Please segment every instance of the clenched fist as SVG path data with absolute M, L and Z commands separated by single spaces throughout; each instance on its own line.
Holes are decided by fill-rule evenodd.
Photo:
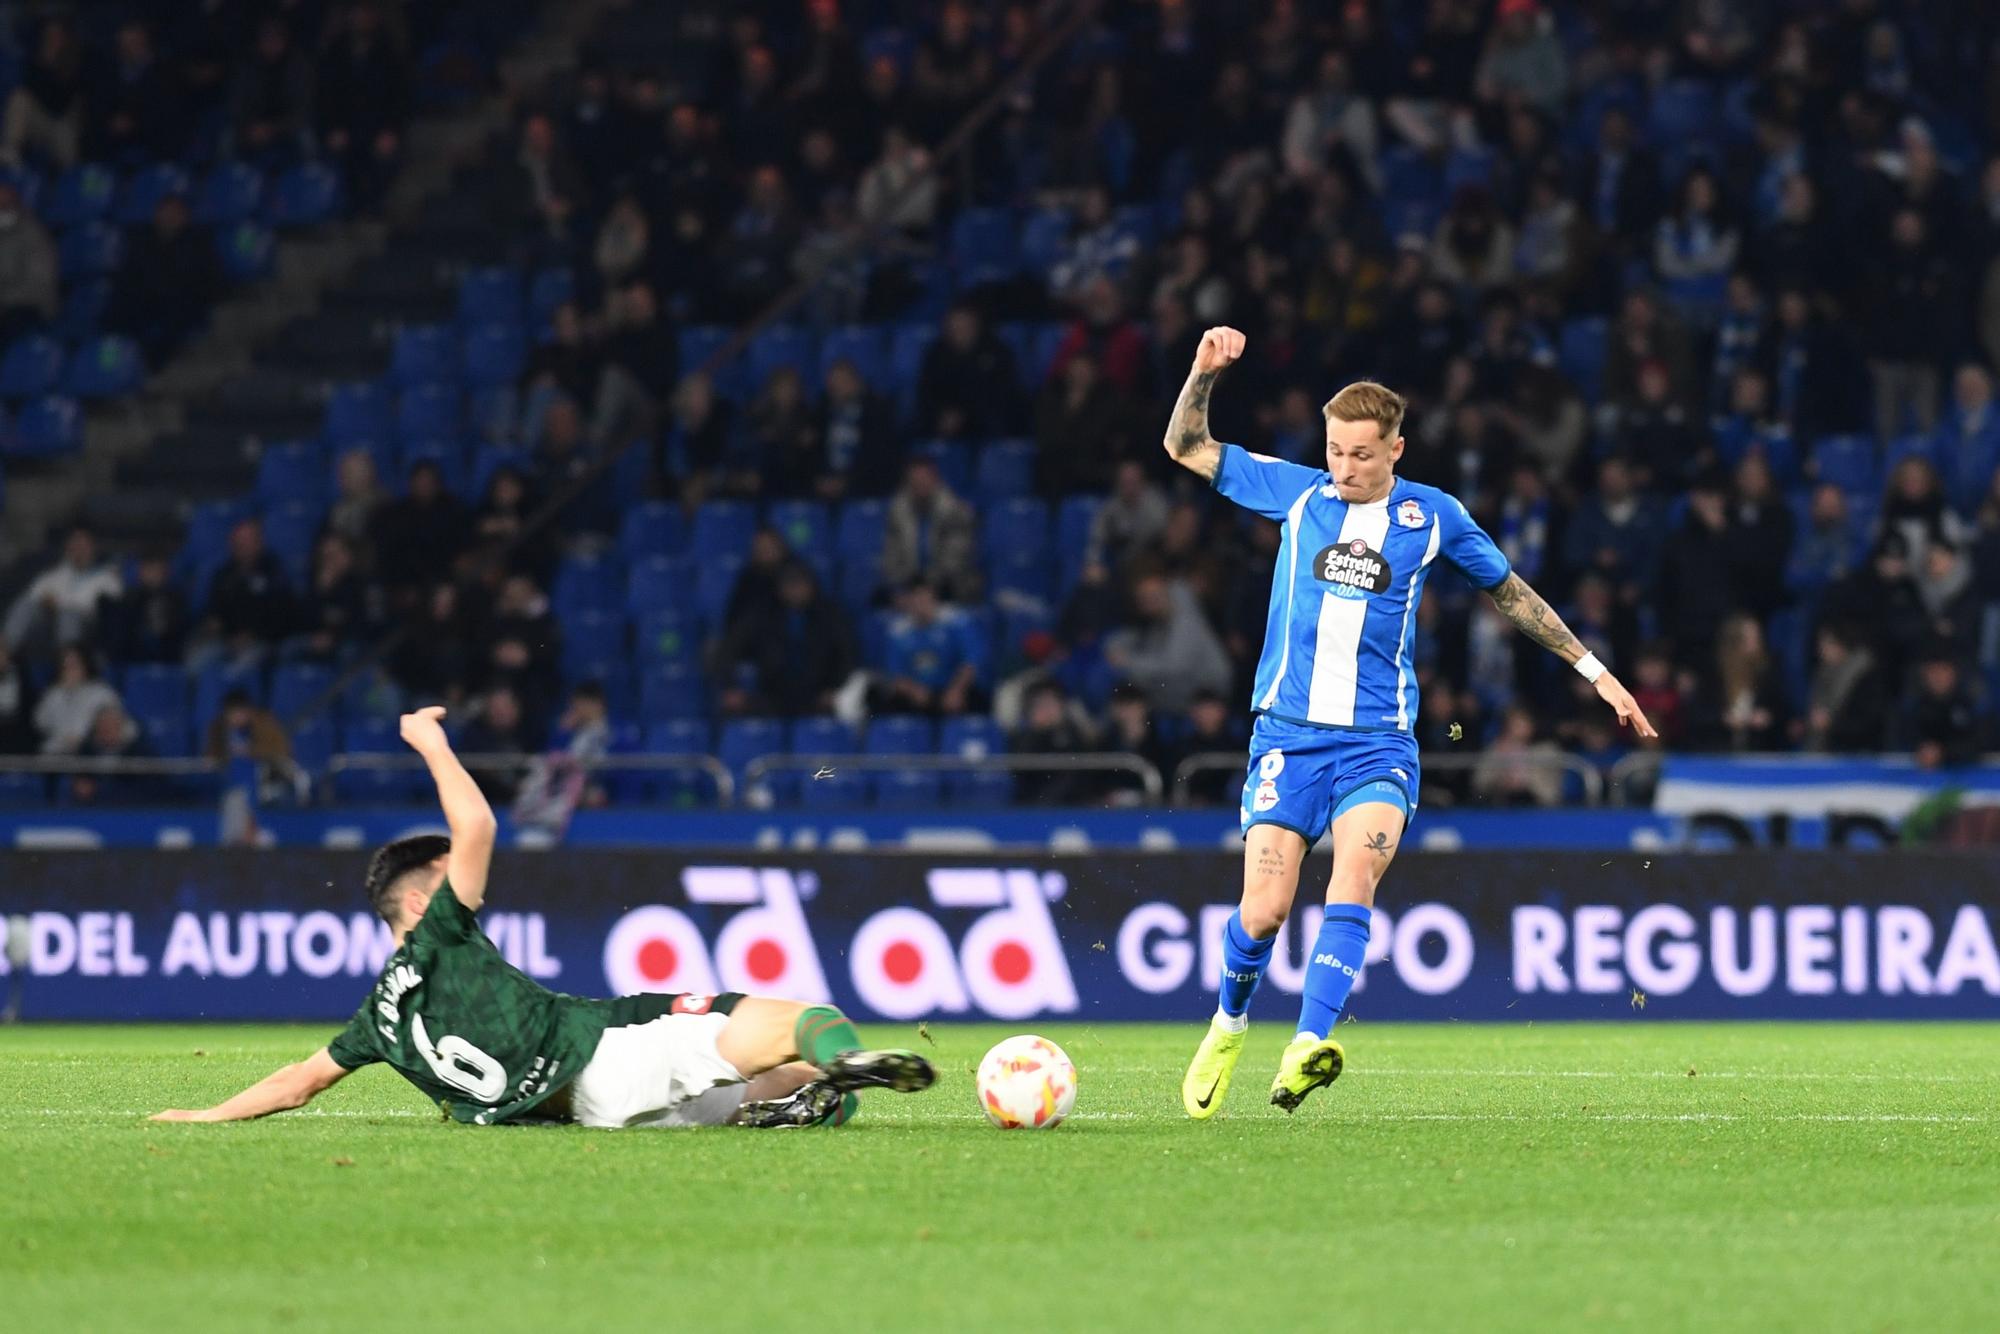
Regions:
M 441 723 L 446 711 L 443 706 L 428 706 L 402 716 L 400 720 L 400 736 L 403 741 L 421 754 L 432 746 L 448 744 Z
M 1194 369 L 1198 372 L 1216 372 L 1225 368 L 1242 356 L 1246 343 L 1245 335 L 1233 328 L 1218 326 L 1205 330 L 1194 360 Z

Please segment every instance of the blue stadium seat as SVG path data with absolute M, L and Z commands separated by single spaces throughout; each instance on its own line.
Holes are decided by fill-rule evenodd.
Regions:
M 513 384 L 526 362 L 527 348 L 525 336 L 517 324 L 483 324 L 469 331 L 464 338 L 462 368 L 464 381 L 470 386 L 485 387 Z
M 634 654 L 643 663 L 672 663 L 697 664 L 702 641 L 698 623 L 691 610 L 683 607 L 669 607 L 634 617 Z
M 886 504 L 878 500 L 863 499 L 848 501 L 841 506 L 836 528 L 836 546 L 843 562 L 861 559 L 872 563 L 879 559 L 886 532 Z
M 52 392 L 60 381 L 63 363 L 63 348 L 56 340 L 46 335 L 30 333 L 18 337 L 7 347 L 4 357 L 0 357 L 0 396 L 12 399 L 38 396 Z
M 831 520 L 826 506 L 819 502 L 807 500 L 773 502 L 766 510 L 766 523 L 781 535 L 794 553 L 807 558 L 818 568 L 823 568 L 833 549 Z
M 455 386 L 441 383 L 416 384 L 404 390 L 397 402 L 395 432 L 398 439 L 407 442 L 459 436 L 463 428 L 461 395 Z
M 1489 147 L 1455 148 L 1446 159 L 1443 170 L 1443 188 L 1450 195 L 1467 186 L 1491 186 L 1497 163 L 1497 156 Z
M 1876 445 L 1871 437 L 1862 435 L 1829 436 L 1814 442 L 1809 457 L 1808 471 L 1819 481 L 1833 483 L 1852 496 L 1876 494 L 1881 482 L 1881 466 Z
M 1002 808 L 1009 806 L 1014 799 L 1014 774 L 1005 770 L 976 770 L 946 775 L 946 789 L 952 804 L 957 807 Z
M 59 267 L 64 283 L 112 274 L 118 267 L 123 255 L 123 237 L 116 227 L 104 222 L 86 222 L 73 227 L 63 233 L 58 243 Z
M 349 769 L 334 775 L 334 791 L 341 799 L 360 802 L 401 802 L 416 799 L 427 785 L 425 776 L 419 769 Z M 397 755 L 407 753 L 407 748 L 400 740 L 398 723 L 393 719 L 367 718 L 358 720 L 350 719 L 340 730 L 340 749 L 342 753 L 369 755 Z
M 874 556 L 840 557 L 831 590 L 850 616 L 858 618 L 866 613 L 881 580 L 880 561 Z
M 139 347 L 132 339 L 116 335 L 101 335 L 80 346 L 71 359 L 64 375 L 63 388 L 66 393 L 79 399 L 94 400 L 122 397 L 135 392 L 145 379 L 145 368 Z
M 460 323 L 468 328 L 491 324 L 500 324 L 519 328 L 525 322 L 525 307 L 520 276 L 514 269 L 502 266 L 471 268 L 460 279 L 457 310 Z
M 254 667 L 237 667 L 218 661 L 210 664 L 195 674 L 192 719 L 197 734 L 203 733 L 221 710 L 222 699 L 227 693 L 239 689 L 247 693 L 252 700 L 261 704 L 266 694 L 262 671 Z
M 651 800 L 682 806 L 712 803 L 717 798 L 712 780 L 698 770 L 678 771 L 656 771 L 643 771 L 640 780 L 641 788 Z M 706 720 L 688 718 L 652 723 L 644 728 L 644 749 L 651 754 L 712 754 L 713 742 L 710 727 Z
M 551 587 L 551 601 L 567 614 L 575 610 L 614 611 L 622 604 L 624 593 L 624 574 L 619 562 L 605 554 L 579 551 L 567 556 L 559 565 Z
M 801 779 L 798 791 L 798 802 L 807 809 L 849 809 L 866 804 L 869 788 L 867 778 L 859 772 L 836 770 L 822 777 L 807 775 Z
M 1049 546 L 1050 522 L 1048 505 L 1039 499 L 1023 497 L 999 501 L 985 507 L 983 532 L 988 553 L 1046 553 Z
M 755 510 L 749 503 L 737 501 L 709 501 L 700 506 L 695 513 L 689 541 L 690 549 L 705 559 L 718 555 L 740 558 L 747 553 L 757 526 Z
M 649 555 L 675 555 L 686 551 L 688 546 L 687 522 L 679 506 L 670 502 L 651 501 L 640 503 L 627 510 L 621 525 L 620 546 L 628 561 Z
M 392 351 L 390 372 L 392 380 L 401 387 L 458 380 L 460 371 L 459 350 L 453 332 L 448 326 L 433 324 L 419 324 L 403 327 L 396 335 Z
M 1017 226 L 1013 213 L 1005 208 L 967 208 L 953 222 L 949 253 L 961 287 L 973 287 L 1010 278 L 1018 268 L 1016 241 Z
M 466 396 L 466 427 L 476 441 L 510 446 L 517 437 L 521 411 L 520 394 L 513 384 L 496 384 L 473 389 Z
M 938 335 L 937 326 L 927 322 L 910 322 L 896 326 L 891 336 L 886 387 L 891 387 L 901 393 L 905 412 L 913 411 L 925 356 Z
M 185 711 L 169 713 L 160 712 L 150 713 L 130 709 L 131 715 L 141 728 L 147 743 L 156 755 L 168 758 L 187 757 L 195 752 L 192 726 Z
M 530 281 L 528 293 L 528 314 L 532 327 L 538 333 L 548 325 L 555 309 L 574 298 L 575 284 L 573 272 L 568 267 L 553 267 L 538 271 Z
M 212 226 L 224 226 L 255 219 L 264 195 L 264 178 L 256 168 L 239 161 L 217 164 L 203 180 L 194 198 L 193 212 L 196 222 Z
M 685 611 L 691 604 L 690 585 L 695 576 L 695 563 L 687 558 L 657 555 L 634 558 L 628 570 L 625 608 L 634 618 L 664 611 Z
M 1052 563 L 1046 551 L 1026 550 L 989 550 L 986 569 L 990 594 L 997 596 L 1004 595 L 1037 603 L 1048 603 L 1054 599 L 1056 588 Z
M 986 444 L 979 453 L 975 476 L 976 491 L 982 501 L 1025 497 L 1033 492 L 1038 450 L 1032 440 L 995 440 Z
M 268 509 L 263 516 L 265 544 L 283 566 L 296 591 L 306 585 L 314 547 L 323 517 L 323 510 L 318 506 L 307 502 L 289 501 Z
M 933 726 L 929 718 L 907 715 L 887 715 L 870 719 L 866 735 L 866 753 L 873 755 L 926 755 L 934 753 L 936 740 Z
M 378 444 L 390 438 L 392 424 L 391 407 L 388 391 L 379 382 L 357 381 L 332 386 L 329 392 L 322 433 L 329 446 L 338 451 L 355 444 Z
M 1445 188 L 1442 174 L 1427 156 L 1415 149 L 1400 145 L 1394 145 L 1383 150 L 1378 162 L 1382 183 L 1382 195 L 1384 199 L 1419 202 L 1428 206 L 1441 208 L 1445 199 Z
M 347 720 L 382 719 L 394 722 L 411 702 L 397 684 L 380 670 L 371 670 L 363 673 L 343 688 L 341 695 L 341 713 Z
M 1072 583 L 1087 550 L 1091 531 L 1103 503 L 1099 496 L 1078 495 L 1065 498 L 1061 503 L 1057 517 L 1057 550 L 1059 563 L 1067 581 Z
M 716 754 L 741 782 L 747 762 L 761 756 L 785 753 L 784 725 L 780 720 L 764 718 L 734 718 L 723 722 L 719 728 L 716 740 Z
M 160 202 L 170 196 L 188 197 L 191 187 L 186 173 L 178 166 L 168 163 L 157 163 L 141 169 L 129 178 L 117 195 L 112 215 L 114 221 L 128 227 L 142 226 L 150 223 Z
M 1708 81 L 1692 78 L 1667 80 L 1655 89 L 1646 122 L 1650 142 L 1663 149 L 1682 147 L 1711 138 L 1717 125 L 1719 106 L 1714 87 Z
M 180 666 L 165 664 L 140 664 L 124 670 L 121 686 L 121 697 L 128 710 L 136 717 L 143 715 L 170 715 L 184 720 L 190 701 L 190 685 L 185 671 Z
M 808 383 L 822 383 L 827 372 L 836 362 L 844 359 L 853 363 L 865 381 L 877 389 L 886 392 L 899 387 L 891 378 L 890 363 L 883 331 L 879 326 L 855 325 L 831 329 L 821 342 L 817 381 L 809 378 Z
M 1932 436 L 1910 435 L 1891 442 L 1884 451 L 1883 470 L 1885 479 L 1892 476 L 1897 466 L 1908 458 L 1918 458 L 1931 465 L 1945 484 L 1950 482 L 1949 472 Z
M 705 682 L 699 669 L 687 662 L 649 664 L 640 677 L 640 712 L 643 722 L 654 723 L 685 719 L 699 719 L 707 716 L 708 702 Z
M 50 332 L 62 343 L 80 342 L 97 333 L 109 305 L 112 289 L 110 280 L 103 278 L 79 280 L 66 285 L 61 309 Z
M 50 457 L 75 451 L 81 444 L 81 414 L 74 399 L 62 396 L 49 395 L 30 400 L 23 405 L 14 423 L 14 429 L 8 437 L 9 453 L 24 457 Z
M 233 283 L 249 283 L 269 276 L 275 263 L 276 242 L 274 232 L 253 221 L 246 220 L 217 229 L 214 236 L 214 244 L 225 275 Z
M 1032 214 L 1021 229 L 1019 251 L 1022 264 L 1031 271 L 1046 272 L 1058 263 L 1067 245 L 1071 226 L 1071 215 L 1064 209 L 1041 209 Z
M 572 676 L 577 665 L 621 658 L 625 648 L 625 618 L 619 613 L 591 610 L 564 613 L 561 622 L 563 664 Z
M 337 734 L 332 724 L 325 717 L 315 717 L 295 724 L 289 729 L 293 758 L 300 767 L 316 778 L 325 774 L 337 745 Z
M 927 809 L 941 806 L 944 788 L 943 775 L 935 771 L 905 770 L 891 770 L 872 774 L 874 804 L 879 807 L 899 809 Z
M 650 725 L 644 731 L 646 749 L 658 753 L 681 754 L 711 754 L 714 747 L 713 730 L 707 720 L 690 718 L 664 721 Z
M 1561 371 L 1588 403 L 1595 405 L 1601 397 L 1604 372 L 1608 354 L 1609 321 L 1603 316 L 1588 316 L 1566 320 L 1561 328 L 1558 343 L 1558 364 Z
M 405 490 L 411 473 L 420 462 L 434 464 L 440 472 L 445 489 L 457 497 L 470 497 L 470 471 L 467 465 L 465 449 L 455 438 L 436 438 L 408 442 L 399 447 L 394 485 L 399 492 Z
M 976 758 L 1006 752 L 1006 737 L 992 717 L 981 715 L 960 715 L 942 719 L 938 730 L 937 745 L 939 753 L 969 758 Z
M 855 753 L 856 739 L 853 730 L 845 723 L 833 717 L 808 717 L 795 720 L 791 727 L 788 748 L 792 753 L 802 755 L 838 755 Z
M 950 488 L 962 496 L 969 493 L 973 479 L 973 461 L 971 448 L 965 441 L 935 439 L 920 442 L 912 447 L 912 455 L 931 458 L 937 465 L 940 475 Z
M 116 194 L 116 177 L 109 168 L 97 164 L 83 163 L 70 168 L 61 175 L 42 202 L 40 212 L 42 221 L 52 228 L 68 228 L 105 219 L 110 213 Z
M 503 467 L 511 467 L 525 478 L 533 478 L 536 466 L 533 451 L 523 448 L 488 444 L 478 448 L 473 458 L 470 496 L 483 498 L 495 474 Z
M 289 721 L 322 696 L 333 685 L 335 674 L 331 668 L 314 663 L 288 662 L 280 665 L 273 670 L 268 708 L 283 722 Z
M 340 210 L 342 194 L 339 175 L 331 168 L 318 163 L 302 163 L 283 172 L 274 184 L 268 206 L 268 217 L 273 224 L 282 228 L 314 226 L 331 220 Z
M 809 392 L 815 392 L 820 383 L 818 338 L 811 330 L 781 325 L 766 329 L 752 340 L 747 351 L 748 386 L 752 394 L 763 386 L 772 372 L 780 367 L 789 366 L 800 374 Z
M 704 625 L 719 628 L 727 610 L 730 598 L 745 562 L 740 556 L 704 556 L 697 566 L 695 584 L 694 611 Z
M 266 504 L 296 501 L 324 503 L 328 487 L 328 461 L 323 447 L 315 440 L 270 442 L 263 447 L 259 457 L 257 488 L 259 498 Z

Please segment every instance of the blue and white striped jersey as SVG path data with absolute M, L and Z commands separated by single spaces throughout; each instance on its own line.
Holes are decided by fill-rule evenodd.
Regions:
M 1252 709 L 1286 721 L 1325 727 L 1409 732 L 1417 718 L 1419 693 L 1413 663 L 1416 612 L 1431 563 L 1442 554 L 1481 588 L 1494 588 L 1511 573 L 1508 560 L 1457 499 L 1436 488 L 1398 478 L 1385 501 L 1353 505 L 1339 499 L 1330 474 L 1226 445 L 1213 484 L 1221 495 L 1282 525 L 1265 640 L 1253 691 Z

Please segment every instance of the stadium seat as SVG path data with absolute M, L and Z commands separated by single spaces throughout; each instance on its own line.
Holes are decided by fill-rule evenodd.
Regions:
M 568 267 L 553 267 L 538 271 L 530 281 L 528 293 L 528 315 L 533 329 L 538 333 L 549 325 L 555 309 L 574 298 L 575 284 L 573 272 Z
M 195 220 L 205 225 L 221 227 L 252 220 L 257 216 L 264 194 L 264 179 L 257 169 L 243 162 L 226 162 L 216 165 L 203 180 L 194 197 L 193 214 Z
M 1447 196 L 1467 186 L 1487 187 L 1491 185 L 1497 164 L 1497 156 L 1492 149 L 1484 147 L 1455 148 L 1445 160 L 1443 171 L 1443 186 Z
M 344 770 L 334 775 L 334 792 L 341 799 L 360 802 L 402 802 L 417 799 L 428 785 L 422 770 L 410 768 L 377 769 L 361 768 Z M 394 719 L 366 718 L 348 721 L 340 730 L 340 751 L 347 754 L 368 755 L 401 755 L 409 752 L 400 739 L 398 724 Z
M 712 780 L 702 770 L 642 770 L 639 785 L 651 800 L 682 806 L 712 803 L 717 798 Z M 655 754 L 703 755 L 713 753 L 712 729 L 705 720 L 689 718 L 653 723 L 644 728 L 643 750 Z
M 890 337 L 887 383 L 899 392 L 905 413 L 914 411 L 925 356 L 939 334 L 936 326 L 927 322 L 912 322 L 897 325 Z
M 165 664 L 140 664 L 125 669 L 121 685 L 121 698 L 127 709 L 136 717 L 151 715 L 169 715 L 184 721 L 190 703 L 190 686 L 186 672 L 180 666 Z
M 1713 85 L 1702 79 L 1683 78 L 1667 80 L 1655 89 L 1647 119 L 1647 129 L 1650 141 L 1663 150 L 1685 146 L 1709 139 L 1715 130 L 1719 108 Z
M 909 715 L 887 715 L 870 719 L 866 734 L 866 753 L 873 755 L 928 755 L 934 753 L 936 738 L 932 722 L 927 718 Z
M 172 758 L 192 755 L 194 751 L 192 728 L 185 710 L 169 713 L 148 713 L 130 708 L 131 716 L 140 727 L 149 746 L 157 756 Z
M 64 232 L 57 246 L 60 272 L 65 284 L 84 279 L 109 275 L 117 269 L 123 256 L 123 237 L 117 228 L 108 223 L 92 221 L 80 224 Z
M 866 776 L 857 771 L 836 769 L 825 775 L 804 775 L 800 781 L 797 796 L 798 803 L 806 809 L 819 810 L 849 810 L 866 804 L 870 786 Z
M 986 565 L 989 590 L 996 597 L 1023 599 L 1034 604 L 1047 604 L 1053 601 L 1056 589 L 1053 566 L 1046 550 L 1016 550 L 990 551 Z
M 281 664 L 273 670 L 268 706 L 281 722 L 287 722 L 300 714 L 328 691 L 336 678 L 331 668 L 314 663 L 290 662 Z
M 668 502 L 651 501 L 638 504 L 627 510 L 621 525 L 620 547 L 628 561 L 651 555 L 676 555 L 688 549 L 687 523 L 679 506 Z
M 716 741 L 716 755 L 732 772 L 740 783 L 744 782 L 745 768 L 750 761 L 762 756 L 785 753 L 784 726 L 779 720 L 763 718 L 734 718 L 723 722 L 719 728 Z
M 1014 775 L 1009 770 L 981 770 L 947 774 L 945 778 L 947 795 L 952 804 L 959 807 L 1002 808 L 1012 803 L 1014 796 Z
M 0 357 L 0 396 L 16 399 L 38 396 L 53 392 L 60 380 L 63 363 L 63 348 L 54 338 L 32 333 L 17 337 Z
M 700 506 L 695 513 L 688 546 L 705 560 L 716 555 L 740 558 L 748 552 L 757 525 L 755 509 L 745 501 L 709 501 Z
M 614 611 L 621 605 L 624 593 L 622 569 L 618 562 L 605 554 L 580 551 L 568 555 L 559 566 L 551 586 L 551 601 L 566 613 L 578 610 Z
M 214 239 L 217 253 L 226 277 L 233 283 L 247 283 L 269 276 L 275 263 L 276 247 L 275 235 L 270 229 L 252 221 L 247 220 L 217 229 Z
M 63 381 L 64 392 L 82 400 L 99 400 L 126 396 L 136 391 L 145 379 L 145 368 L 139 347 L 132 339 L 115 335 L 105 335 L 94 338 L 79 348 L 68 364 Z
M 694 610 L 704 626 L 719 629 L 744 564 L 741 557 L 717 556 L 702 558 L 696 569 Z
M 1021 229 L 1019 251 L 1021 263 L 1032 272 L 1045 272 L 1053 268 L 1060 260 L 1068 242 L 1072 216 L 1064 209 L 1041 209 L 1032 214 Z
M 295 591 L 306 587 L 314 547 L 323 517 L 322 507 L 308 502 L 288 501 L 266 510 L 263 517 L 265 545 L 284 567 Z
M 293 228 L 314 226 L 331 220 L 340 210 L 342 193 L 338 172 L 320 163 L 302 163 L 283 172 L 274 183 L 268 205 L 268 217 L 272 224 L 281 228 Z
M 327 773 L 331 758 L 337 747 L 337 734 L 332 724 L 325 717 L 313 717 L 291 726 L 290 735 L 293 759 L 303 769 L 317 780 Z
M 752 340 L 747 351 L 748 391 L 753 394 L 762 389 L 772 372 L 781 367 L 790 367 L 798 372 L 810 393 L 815 393 L 821 383 L 819 372 L 818 339 L 809 329 L 780 325 L 766 329 Z
M 448 326 L 432 324 L 409 325 L 398 331 L 393 344 L 390 369 L 391 378 L 397 386 L 406 389 L 415 385 L 457 381 L 460 374 L 460 355 L 453 333 Z
M 695 562 L 685 558 L 651 554 L 633 559 L 628 571 L 625 609 L 633 618 L 668 611 L 685 611 L 691 603 L 689 588 L 695 576 Z
M 112 220 L 126 227 L 136 227 L 150 224 L 158 205 L 169 196 L 188 197 L 191 187 L 186 173 L 175 164 L 157 163 L 135 172 L 118 192 L 112 212 Z
M 936 771 L 898 769 L 871 774 L 874 804 L 879 807 L 895 809 L 931 809 L 943 803 L 944 775 Z
M 808 717 L 795 720 L 791 726 L 788 744 L 789 751 L 798 755 L 838 755 L 855 753 L 856 743 L 854 732 L 846 723 L 831 717 Z
M 337 452 L 355 444 L 378 444 L 390 438 L 392 425 L 391 405 L 387 390 L 377 382 L 358 381 L 334 385 L 329 392 L 323 427 L 323 436 L 330 447 Z
M 323 502 L 327 496 L 328 463 L 324 449 L 316 440 L 270 442 L 263 447 L 258 460 L 257 495 L 266 505 L 291 501 Z
M 525 337 L 518 325 L 492 323 L 479 326 L 466 333 L 462 351 L 462 374 L 465 384 L 481 388 L 512 384 L 519 376 L 526 362 L 527 350 Z
M 672 663 L 697 664 L 702 640 L 698 623 L 689 609 L 671 607 L 645 613 L 634 618 L 634 652 L 640 663 Z
M 393 721 L 403 712 L 407 701 L 401 688 L 382 671 L 372 670 L 363 673 L 341 690 L 341 713 L 349 721 L 360 719 L 385 719 Z
M 676 662 L 649 665 L 640 676 L 640 712 L 642 719 L 648 724 L 707 717 L 708 705 L 706 686 L 700 671 L 691 664 Z
M 1006 738 L 998 724 L 990 717 L 983 715 L 960 715 L 943 719 L 938 728 L 937 745 L 939 753 L 969 758 L 976 758 L 1006 752 Z
M 400 441 L 409 442 L 459 436 L 462 430 L 461 396 L 455 386 L 441 383 L 416 384 L 404 390 L 397 400 L 395 434 Z
M 195 674 L 194 681 L 192 720 L 197 736 L 201 736 L 221 710 L 223 697 L 234 690 L 242 690 L 254 701 L 261 704 L 266 694 L 262 671 L 254 667 L 238 667 L 217 660 Z
M 990 553 L 1046 553 L 1049 545 L 1049 511 L 1046 503 L 1036 498 L 1016 498 L 997 502 L 986 507 L 984 518 L 985 549 Z
M 116 195 L 116 178 L 110 169 L 98 164 L 84 163 L 70 168 L 61 175 L 41 203 L 41 220 L 52 229 L 63 229 L 103 220 L 109 215 Z
M 497 324 L 518 328 L 524 324 L 525 310 L 521 280 L 516 271 L 503 265 L 470 269 L 460 278 L 457 308 L 459 323 L 468 328 Z
M 1589 316 L 1568 320 L 1562 325 L 1558 342 L 1558 364 L 1561 371 L 1587 402 L 1594 405 L 1601 399 L 1604 370 L 1608 354 L 1609 322 L 1604 316 Z
M 1881 467 L 1875 443 L 1871 437 L 1860 435 L 1827 436 L 1814 442 L 1809 457 L 1808 470 L 1817 481 L 1834 483 L 1851 496 L 1877 493 L 1881 482 Z
M 574 678 L 578 665 L 622 658 L 625 650 L 625 618 L 619 613 L 590 610 L 563 613 L 561 620 L 562 656 L 566 674 Z
M 821 343 L 817 379 L 808 379 L 809 384 L 823 383 L 826 374 L 837 361 L 846 360 L 853 363 L 865 381 L 878 390 L 886 392 L 899 387 L 891 378 L 891 370 L 883 330 L 870 324 L 836 328 L 828 332 Z
M 961 288 L 969 288 L 1009 279 L 1019 266 L 1016 245 L 1016 221 L 1011 211 L 1003 208 L 969 208 L 962 211 L 954 221 L 951 232 L 950 255 Z
M 61 310 L 49 333 L 65 344 L 81 342 L 97 333 L 110 303 L 112 284 L 107 278 L 79 279 L 65 286 Z
M 419 463 L 431 463 L 440 471 L 445 489 L 457 496 L 466 496 L 470 489 L 470 478 L 463 446 L 454 438 L 434 438 L 407 442 L 398 449 L 392 488 L 400 493 L 406 490 L 411 473 Z
M 1033 492 L 1038 452 L 1032 440 L 996 440 L 988 443 L 981 449 L 975 471 L 975 485 L 980 502 L 1029 496 Z
M 817 568 L 822 568 L 833 552 L 832 523 L 825 505 L 819 502 L 807 500 L 773 502 L 766 511 L 766 523 L 780 534 L 793 552 L 809 559 Z
M 917 443 L 912 449 L 912 455 L 930 458 L 936 463 L 941 477 L 952 490 L 962 496 L 969 494 L 973 480 L 973 461 L 971 448 L 965 441 L 934 439 Z
M 9 453 L 24 457 L 50 457 L 75 451 L 81 444 L 81 414 L 74 399 L 62 396 L 49 395 L 30 400 L 24 404 L 14 422 L 14 429 L 7 438 Z
M 843 561 L 862 559 L 871 562 L 878 560 L 885 540 L 886 524 L 886 505 L 880 500 L 859 499 L 847 501 L 840 510 L 836 528 L 836 548 Z

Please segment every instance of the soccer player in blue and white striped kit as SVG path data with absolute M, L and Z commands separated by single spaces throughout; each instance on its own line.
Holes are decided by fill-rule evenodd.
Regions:
M 1208 402 L 1217 377 L 1245 350 L 1244 334 L 1220 326 L 1206 331 L 1164 439 L 1168 453 L 1231 500 L 1282 525 L 1265 640 L 1253 692 L 1254 727 L 1241 806 L 1246 868 L 1240 905 L 1227 924 L 1218 1011 L 1183 1081 L 1187 1115 L 1206 1120 L 1220 1108 L 1242 1049 L 1249 1002 L 1293 903 L 1303 858 L 1330 825 L 1334 862 L 1322 925 L 1310 951 L 1298 1028 L 1272 1085 L 1271 1102 L 1289 1111 L 1340 1074 L 1345 1054 L 1331 1034 L 1363 966 L 1375 890 L 1395 854 L 1418 797 L 1419 767 L 1414 733 L 1419 693 L 1413 654 L 1417 607 L 1429 569 L 1440 557 L 1459 568 L 1523 632 L 1570 663 L 1641 737 L 1656 735 L 1629 693 L 1521 578 L 1459 500 L 1436 488 L 1396 478 L 1405 401 L 1377 382 L 1351 383 L 1325 405 L 1327 470 L 1280 461 L 1217 442 L 1208 431 Z

